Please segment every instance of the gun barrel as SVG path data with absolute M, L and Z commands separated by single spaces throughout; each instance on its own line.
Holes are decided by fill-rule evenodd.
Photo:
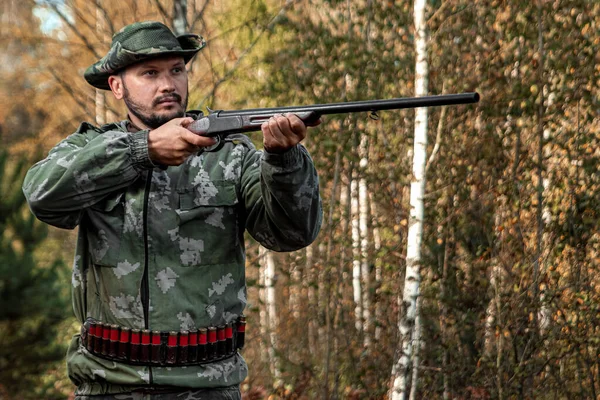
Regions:
M 262 114 L 287 113 L 313 112 L 319 115 L 325 115 L 358 112 L 372 112 L 384 110 L 440 106 L 475 103 L 479 101 L 479 94 L 476 92 L 465 93 L 427 96 L 417 97 L 397 98 L 381 100 L 357 101 L 336 103 L 318 104 L 307 106 L 293 106 L 225 111 L 219 111 L 219 116 L 235 115 L 240 116 L 258 116 Z

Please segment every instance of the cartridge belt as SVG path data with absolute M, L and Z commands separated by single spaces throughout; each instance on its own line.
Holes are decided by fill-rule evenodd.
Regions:
M 102 358 L 136 365 L 159 366 L 178 366 L 199 365 L 222 360 L 231 356 L 244 346 L 246 320 L 244 316 L 240 316 L 236 321 L 225 325 L 202 328 L 196 330 L 172 331 L 157 331 L 134 329 L 104 323 L 91 319 L 86 320 L 81 329 L 82 344 L 91 353 Z

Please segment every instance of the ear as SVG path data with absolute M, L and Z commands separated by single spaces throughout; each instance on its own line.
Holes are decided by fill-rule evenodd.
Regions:
M 125 90 L 124 89 L 123 78 L 121 74 L 113 75 L 109 76 L 108 83 L 110 87 L 113 94 L 117 100 L 121 100 L 123 98 Z

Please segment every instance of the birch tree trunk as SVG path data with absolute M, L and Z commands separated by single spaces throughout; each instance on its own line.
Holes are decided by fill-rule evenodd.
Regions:
M 426 160 L 428 108 L 416 108 L 415 113 L 415 124 L 413 162 L 412 170 L 413 174 L 410 191 L 410 208 L 407 244 L 406 269 L 403 296 L 399 301 L 401 315 L 399 319 L 399 327 L 401 342 L 399 356 L 392 369 L 392 376 L 391 399 L 408 399 L 411 365 L 419 346 L 417 342 L 420 329 L 416 328 L 420 279 L 421 248 L 424 210 L 425 174 Z M 427 94 L 428 78 L 427 47 L 427 38 L 425 14 L 426 0 L 415 0 L 414 7 L 416 62 L 415 85 L 415 96 L 423 96 Z M 418 379 L 414 375 L 411 380 L 416 384 Z
M 373 325 L 370 310 L 371 301 L 370 300 L 370 291 L 371 287 L 370 280 L 370 270 L 368 254 L 369 241 L 368 234 L 368 221 L 369 217 L 368 196 L 368 190 L 367 181 L 364 175 L 368 164 L 368 141 L 366 135 L 362 135 L 359 147 L 359 154 L 361 158 L 359 164 L 359 170 L 360 176 L 358 184 L 359 237 L 360 241 L 360 263 L 361 285 L 362 292 L 361 294 L 362 324 L 363 322 L 362 330 L 364 335 L 363 342 L 364 346 L 368 347 L 371 341 L 370 334 L 370 327 Z
M 268 350 L 270 346 L 266 339 L 269 335 L 269 331 L 268 327 L 269 323 L 268 318 L 268 309 L 266 306 L 266 269 L 267 269 L 265 257 L 266 257 L 266 250 L 261 246 L 258 247 L 259 279 L 259 295 L 260 303 L 262 306 L 259 311 L 260 330 L 261 344 L 264 348 L 260 353 L 262 362 L 266 364 L 270 364 L 270 362 Z
M 422 344 L 421 341 L 421 331 L 422 327 L 421 320 L 421 309 L 422 297 L 419 296 L 417 299 L 416 310 L 415 314 L 416 314 L 414 330 L 413 337 L 414 346 L 412 362 L 412 374 L 411 387 L 410 391 L 409 400 L 416 400 L 417 398 L 419 362 L 420 359 L 419 354 L 419 350 Z
M 337 365 L 336 355 L 338 354 L 337 325 L 337 314 L 340 301 L 339 288 L 341 282 L 340 275 L 340 268 L 331 263 L 333 244 L 333 219 L 336 207 L 336 201 L 340 179 L 340 175 L 342 152 L 341 146 L 337 146 L 334 167 L 334 173 L 330 197 L 329 213 L 327 219 L 327 235 L 326 239 L 327 247 L 325 255 L 325 259 L 327 266 L 327 276 L 326 280 L 329 292 L 328 298 L 330 299 L 327 306 L 326 313 L 327 337 L 325 355 L 325 373 L 323 392 L 324 398 L 329 398 L 330 366 L 332 364 Z M 338 132 L 338 138 L 341 139 L 343 133 L 341 128 Z M 337 382 L 336 378 L 333 382 Z
M 317 346 L 318 342 L 318 320 L 313 316 L 317 315 L 318 309 L 317 289 L 314 287 L 317 283 L 317 272 L 313 267 L 313 260 L 314 250 L 312 245 L 306 248 L 306 265 L 305 269 L 306 275 L 305 283 L 307 288 L 308 304 L 309 312 L 312 318 L 309 318 L 308 331 L 308 343 L 311 354 L 317 354 L 318 352 Z
M 182 35 L 186 33 L 188 29 L 187 16 L 187 8 L 188 4 L 187 0 L 174 0 L 173 5 L 173 17 L 172 24 L 175 35 Z
M 104 125 L 106 122 L 106 104 L 105 91 L 100 89 L 95 89 L 95 121 L 98 126 Z M 99 37 L 105 36 L 103 15 L 101 8 L 101 0 L 96 0 L 96 31 Z
M 298 265 L 299 257 L 298 253 L 289 256 L 290 275 L 289 294 L 289 302 L 288 300 L 289 310 L 290 314 L 296 319 L 300 317 L 300 291 L 301 273 Z
M 362 304 L 361 272 L 360 251 L 360 235 L 359 218 L 358 181 L 357 173 L 353 173 L 350 184 L 351 200 L 351 215 L 352 239 L 353 261 L 352 273 L 353 291 L 355 307 L 355 324 L 356 330 L 360 332 L 362 329 Z
M 548 247 L 548 234 L 545 228 L 550 221 L 550 211 L 548 206 L 544 205 L 545 192 L 547 191 L 549 184 L 549 178 L 544 176 L 544 160 L 550 160 L 550 150 L 544 148 L 544 144 L 550 139 L 550 134 L 549 130 L 545 129 L 544 118 L 545 111 L 544 104 L 545 97 L 544 94 L 544 63 L 543 16 L 542 3 L 538 2 L 537 6 L 538 10 L 538 49 L 539 57 L 537 82 L 538 88 L 538 104 L 537 113 L 538 135 L 538 165 L 537 169 L 538 185 L 537 224 L 536 260 L 534 264 L 534 293 L 538 293 L 540 304 L 540 308 L 537 315 L 539 332 L 542 334 L 547 330 L 551 320 L 551 313 L 546 296 L 546 288 L 540 284 L 542 280 L 543 273 L 542 268 L 542 261 L 544 249 Z
M 264 272 L 264 294 L 263 303 L 265 308 L 264 313 L 265 317 L 261 319 L 265 326 L 269 339 L 268 351 L 267 352 L 272 375 L 275 379 L 279 379 L 281 375 L 280 363 L 276 351 L 278 344 L 277 328 L 278 324 L 278 320 L 276 304 L 275 283 L 275 261 L 273 252 L 266 249 L 261 246 L 260 251 L 261 268 Z
M 381 236 L 379 226 L 379 213 L 376 205 L 372 197 L 372 193 L 369 193 L 369 200 L 371 216 L 371 220 L 375 222 L 373 229 L 373 239 L 375 266 L 375 277 L 376 299 L 374 302 L 375 314 L 374 318 L 376 323 L 374 337 L 377 342 L 381 337 L 382 330 L 380 324 L 376 322 L 382 321 L 383 317 L 383 311 L 382 302 L 377 300 L 380 293 L 381 287 L 383 280 L 383 264 L 381 259 L 378 254 L 382 246 Z

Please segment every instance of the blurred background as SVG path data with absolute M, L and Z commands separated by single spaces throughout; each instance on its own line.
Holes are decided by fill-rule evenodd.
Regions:
M 589 0 L 429 0 L 425 3 L 427 71 L 425 86 L 428 94 L 480 92 L 479 104 L 428 109 L 424 207 L 419 275 L 418 332 L 412 363 L 411 399 L 600 399 L 600 175 L 598 171 L 600 152 L 600 3 Z M 95 90 L 82 79 L 83 70 L 107 53 L 113 34 L 126 24 L 142 20 L 161 20 L 179 33 L 192 32 L 203 35 L 209 44 L 190 65 L 190 109 L 238 109 L 416 96 L 416 56 L 415 15 L 413 2 L 360 0 L 0 0 L 0 332 L 0 399 L 68 399 L 74 389 L 67 377 L 63 360 L 68 341 L 79 329 L 69 304 L 75 232 L 50 228 L 34 220 L 24 201 L 20 186 L 26 170 L 84 121 L 99 124 L 125 119 L 124 109 L 109 93 Z M 272 254 L 248 238 L 249 345 L 243 352 L 251 369 L 242 389 L 246 399 L 385 399 L 394 378 L 402 335 L 399 328 L 406 315 L 403 299 L 406 266 L 415 129 L 415 110 L 381 111 L 377 120 L 362 114 L 332 116 L 311 132 L 305 143 L 319 169 L 325 213 L 323 229 L 313 246 L 290 254 Z M 259 132 L 250 136 L 261 147 Z

